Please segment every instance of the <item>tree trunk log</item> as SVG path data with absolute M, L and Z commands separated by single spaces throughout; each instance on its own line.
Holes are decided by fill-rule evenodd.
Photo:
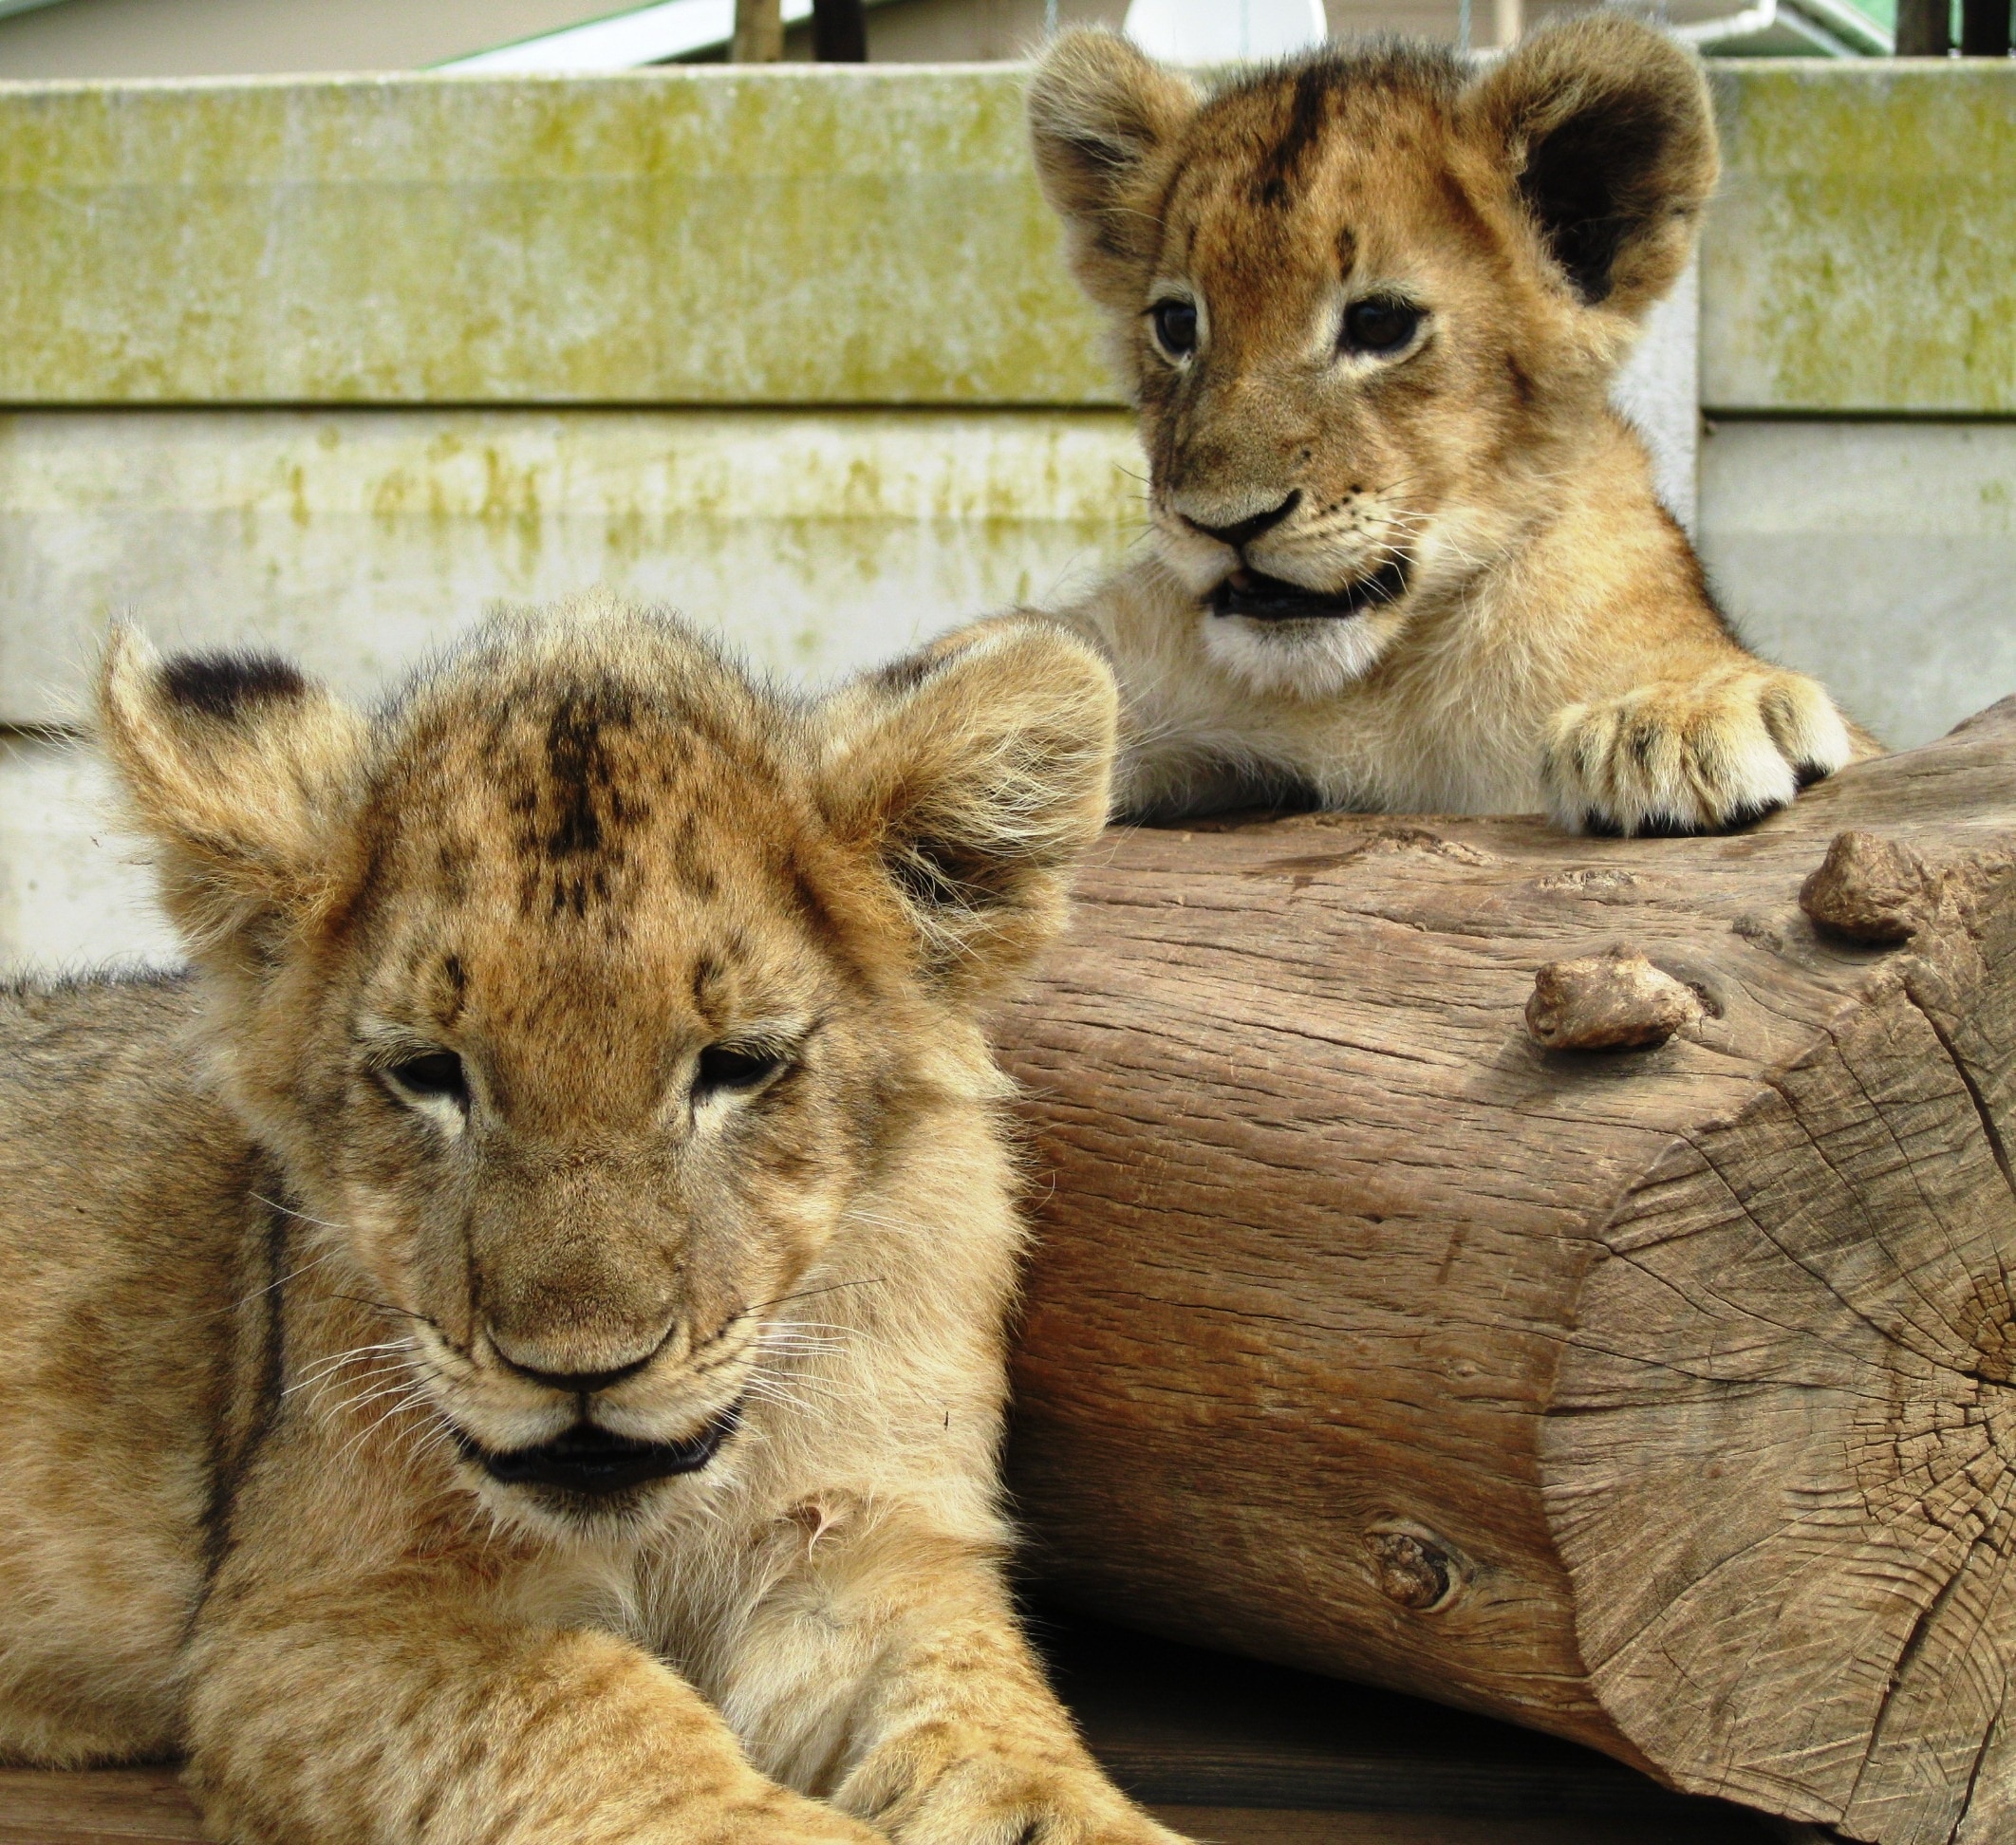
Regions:
M 1324 815 L 1112 834 L 1047 978 L 1002 1020 L 1035 1133 L 1041 1244 L 1030 1276 L 1011 1475 L 1042 1575 L 1071 1600 L 1171 1635 L 1406 1688 L 1592 1742 L 1671 1782 L 1893 1845 L 1985 1845 L 2016 1837 L 2015 1324 L 2009 1274 L 2016 1239 L 2016 699 L 1928 748 L 1854 768 L 1742 836 L 1620 843 L 1562 836 L 1540 822 Z M 1642 1004 L 1653 1048 L 1563 1051 L 1583 1017 L 1599 1034 Z

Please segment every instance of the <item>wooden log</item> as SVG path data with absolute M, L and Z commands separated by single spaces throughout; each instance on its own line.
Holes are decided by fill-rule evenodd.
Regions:
M 1161 1632 L 1427 1694 L 1591 1742 L 1670 1781 L 1890 1845 L 1984 1845 L 2016 1836 L 2016 699 L 1927 748 L 1853 769 L 1742 836 L 1616 843 L 1564 836 L 1537 821 L 1313 815 L 1179 830 L 1115 830 L 1045 981 L 1002 1020 L 1007 1061 L 1027 1088 L 1043 1239 L 1030 1278 L 1010 1476 L 1049 1584 L 1073 1601 Z M 1653 1049 L 1547 1050 L 1526 1019 L 1540 971 L 1611 958 L 1650 961 L 1667 1038 Z

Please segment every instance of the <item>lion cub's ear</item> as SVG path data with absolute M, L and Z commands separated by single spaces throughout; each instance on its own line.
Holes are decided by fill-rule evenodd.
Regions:
M 1697 58 L 1662 32 L 1615 11 L 1603 11 L 1536 32 L 1471 87 L 1465 108 L 1495 158 L 1503 161 L 1548 255 L 1582 302 L 1637 318 L 1672 286 L 1687 263 L 1719 169 L 1710 102 Z
M 1130 316 L 1145 306 L 1141 296 L 1161 235 L 1155 209 L 1177 135 L 1200 106 L 1199 91 L 1186 79 L 1153 63 L 1127 40 L 1106 30 L 1075 29 L 1057 37 L 1032 80 L 1027 104 L 1036 168 L 1045 197 L 1066 225 L 1073 273 L 1095 303 Z
M 99 684 L 100 735 L 140 829 L 159 848 L 163 902 L 191 946 L 214 945 L 261 918 L 301 920 L 327 896 L 366 733 L 363 718 L 276 658 L 226 654 L 159 657 L 134 629 L 120 627 L 105 648 Z
M 851 689 L 829 705 L 829 759 L 823 773 L 823 802 L 836 832 L 868 849 L 905 902 L 933 977 L 969 998 L 1025 965 L 1063 923 L 1072 868 L 1106 822 L 1116 729 L 1116 693 L 1110 668 L 1089 646 L 1048 622 L 992 624 L 969 643 L 914 660 Z

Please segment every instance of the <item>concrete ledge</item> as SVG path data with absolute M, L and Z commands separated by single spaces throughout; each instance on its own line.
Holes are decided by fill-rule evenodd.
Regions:
M 61 721 L 72 708 L 96 637 L 113 615 L 131 614 L 167 645 L 252 644 L 279 648 L 352 692 L 366 693 L 496 601 L 545 601 L 599 582 L 721 629 L 762 666 L 814 680 L 886 657 L 967 614 L 1058 595 L 1070 582 L 1117 561 L 1140 529 L 1141 457 L 1128 417 L 1116 411 L 525 411 L 407 410 L 19 412 L 0 418 L 0 725 Z

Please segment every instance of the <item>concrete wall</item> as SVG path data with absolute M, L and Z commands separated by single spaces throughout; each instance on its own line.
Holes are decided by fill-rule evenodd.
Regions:
M 261 640 L 364 690 L 499 598 L 535 599 L 598 580 L 681 606 L 776 669 L 819 677 L 886 653 L 967 611 L 1046 595 L 1125 554 L 1139 533 L 1140 463 L 1026 168 L 1014 70 L 655 72 L 591 81 L 458 80 L 0 88 L 0 962 L 164 950 L 133 869 L 96 815 L 93 774 L 61 735 L 104 623 L 130 612 L 167 641 Z M 2016 245 L 2016 68 L 1820 65 L 1718 71 L 1730 172 L 1701 265 L 1699 479 L 1687 479 L 1687 421 L 1668 430 L 1676 502 L 1696 484 L 1703 554 L 1744 628 L 1766 650 L 1820 673 L 1893 741 L 1918 741 L 2016 685 L 2016 330 L 2005 252 Z M 1685 312 L 1668 319 L 1669 352 L 1691 362 Z

